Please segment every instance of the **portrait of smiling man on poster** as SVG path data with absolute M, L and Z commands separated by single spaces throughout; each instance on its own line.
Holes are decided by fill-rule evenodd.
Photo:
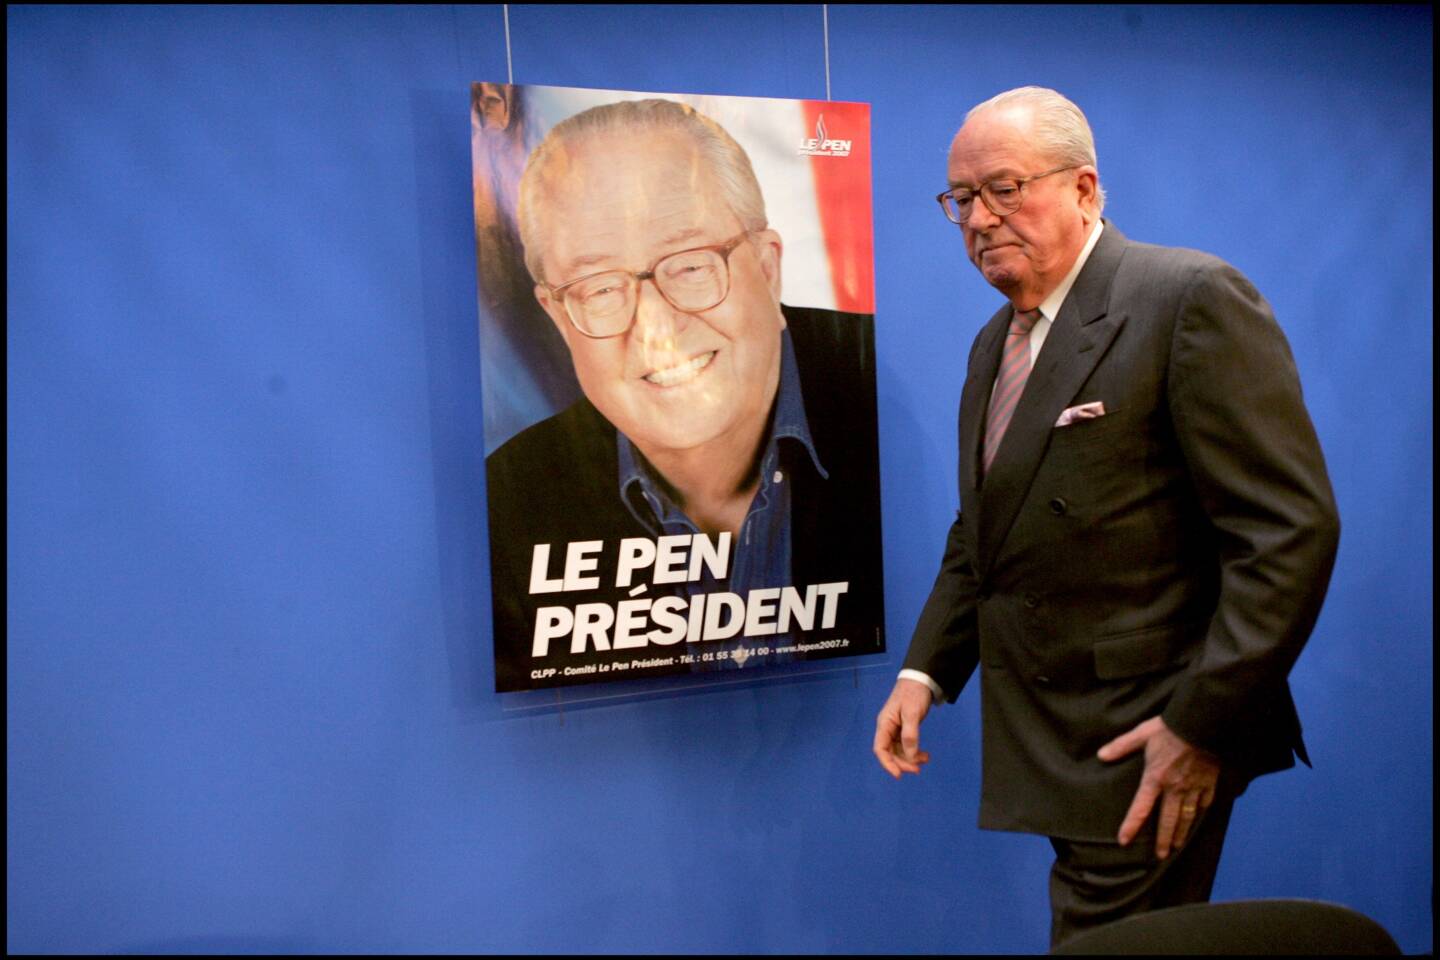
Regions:
M 870 314 L 782 304 L 784 239 L 767 218 L 765 198 L 747 151 L 719 123 L 685 103 L 657 97 L 593 105 L 556 123 L 529 153 L 516 189 L 514 221 L 540 322 L 550 324 L 563 344 L 582 395 L 569 406 L 508 438 L 487 459 L 497 690 L 509 690 L 761 665 L 884 651 L 872 319 Z M 795 156 L 798 171 L 817 160 Z

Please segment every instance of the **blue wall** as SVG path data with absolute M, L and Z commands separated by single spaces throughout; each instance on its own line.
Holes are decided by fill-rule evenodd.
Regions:
M 1133 239 L 1203 248 L 1236 263 L 1270 299 L 1294 349 L 1345 520 L 1341 552 L 1325 613 L 1292 679 L 1316 765 L 1259 781 L 1238 807 L 1216 897 L 1303 896 L 1344 902 L 1378 917 L 1410 952 L 1432 949 L 1432 35 L 1428 8 L 830 7 L 831 95 L 874 104 L 877 320 L 890 661 L 769 682 L 586 702 L 504 699 L 490 692 L 488 590 L 469 168 L 468 82 L 507 77 L 501 6 L 473 8 L 9 8 L 7 12 L 7 667 L 7 949 L 14 951 L 298 950 L 1027 952 L 1046 948 L 1045 840 L 977 831 L 978 713 L 974 691 L 931 718 L 924 735 L 936 759 L 921 778 L 893 784 L 869 756 L 873 722 L 929 586 L 954 504 L 953 418 L 965 350 L 999 300 L 965 261 L 958 233 L 935 210 L 949 137 L 970 104 L 1030 81 L 1061 88 L 1091 116 L 1114 222 Z M 825 96 L 821 7 L 514 7 L 510 13 L 517 82 L 815 98 Z

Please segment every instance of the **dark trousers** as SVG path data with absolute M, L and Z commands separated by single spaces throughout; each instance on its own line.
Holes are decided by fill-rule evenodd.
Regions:
M 1183 846 L 1161 861 L 1155 857 L 1155 826 L 1157 815 L 1153 811 L 1149 823 L 1126 848 L 1114 843 L 1093 843 L 1050 838 L 1057 855 L 1050 875 L 1051 923 L 1051 948 L 1081 932 L 1124 917 L 1156 909 L 1209 900 L 1234 801 L 1234 796 L 1218 797 L 1202 815 Z

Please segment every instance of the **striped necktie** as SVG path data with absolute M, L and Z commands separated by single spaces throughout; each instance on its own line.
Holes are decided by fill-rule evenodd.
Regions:
M 986 421 L 982 464 L 984 472 L 988 473 L 1022 392 L 1031 367 L 1030 332 L 1042 314 L 1037 310 L 1015 313 L 1008 330 L 1002 362 L 991 399 Z

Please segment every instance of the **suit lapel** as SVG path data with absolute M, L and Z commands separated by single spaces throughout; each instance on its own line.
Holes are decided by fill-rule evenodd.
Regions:
M 1109 289 L 1127 242 L 1114 225 L 1108 224 L 1062 306 L 1041 349 L 980 494 L 978 556 L 983 575 L 991 567 L 1025 497 L 1049 443 L 1054 423 L 1084 384 L 1122 326 L 1126 317 L 1108 314 Z M 972 476 L 975 469 L 975 447 L 969 447 Z

